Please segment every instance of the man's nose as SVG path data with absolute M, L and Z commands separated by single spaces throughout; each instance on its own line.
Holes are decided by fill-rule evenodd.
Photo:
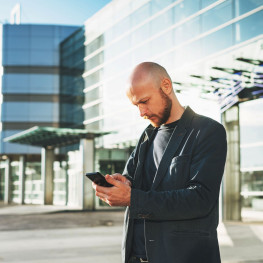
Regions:
M 140 116 L 143 117 L 146 115 L 147 110 L 145 106 L 141 105 L 139 105 Z

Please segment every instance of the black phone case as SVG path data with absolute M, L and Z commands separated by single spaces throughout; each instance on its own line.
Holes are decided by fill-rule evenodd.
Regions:
M 107 182 L 104 176 L 98 172 L 93 172 L 95 173 L 86 173 L 86 176 L 96 184 L 100 186 L 107 187 L 112 187 L 113 185 Z

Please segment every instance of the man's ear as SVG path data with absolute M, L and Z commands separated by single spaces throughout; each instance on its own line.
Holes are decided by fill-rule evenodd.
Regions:
M 172 89 L 172 84 L 170 80 L 168 78 L 164 78 L 162 81 L 161 86 L 162 91 L 167 95 L 169 95 L 172 91 L 173 87 Z

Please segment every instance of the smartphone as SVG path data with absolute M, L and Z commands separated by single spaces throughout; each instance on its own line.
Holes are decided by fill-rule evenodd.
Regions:
M 101 173 L 97 172 L 92 172 L 94 173 L 86 173 L 86 176 L 92 181 L 96 184 L 100 186 L 107 187 L 112 187 L 113 185 L 107 182 L 105 178 Z

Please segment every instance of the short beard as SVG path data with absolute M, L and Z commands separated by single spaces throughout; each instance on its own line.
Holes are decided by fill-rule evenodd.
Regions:
M 163 105 L 164 103 L 164 107 L 163 111 L 158 114 L 160 116 L 155 116 L 159 118 L 159 121 L 153 125 L 156 127 L 160 127 L 163 123 L 164 125 L 168 120 L 170 116 L 172 106 L 172 102 L 170 98 L 165 94 L 161 88 L 160 89 L 160 93 L 162 100 Z

